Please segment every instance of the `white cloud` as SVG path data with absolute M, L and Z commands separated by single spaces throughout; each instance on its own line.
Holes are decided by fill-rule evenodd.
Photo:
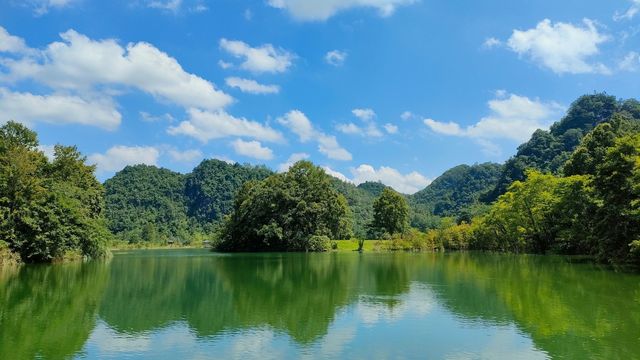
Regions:
M 310 155 L 306 153 L 293 153 L 287 160 L 287 161 L 279 165 L 278 170 L 280 172 L 285 172 L 292 166 L 297 162 L 303 160 L 307 159 L 311 156 Z
M 332 136 L 321 133 L 317 134 L 318 148 L 319 152 L 331 159 L 343 161 L 348 161 L 352 160 L 352 156 L 350 152 L 340 146 L 335 136 Z
M 152 95 L 185 107 L 196 107 L 211 110 L 218 110 L 231 103 L 233 99 L 228 95 L 216 89 L 212 83 L 195 75 L 185 72 L 176 60 L 150 44 L 142 42 L 128 44 L 125 49 L 112 39 L 95 41 L 73 30 L 59 34 L 64 41 L 51 43 L 41 53 L 41 58 L 27 57 L 17 60 L 3 59 L 3 64 L 10 72 L 3 77 L 6 81 L 30 78 L 56 89 L 74 90 L 84 92 L 94 91 L 100 86 L 117 86 L 132 87 Z
M 362 120 L 363 121 L 368 121 L 373 119 L 376 115 L 376 114 L 373 110 L 368 108 L 364 109 L 357 108 L 352 110 L 353 115 Z
M 148 165 L 156 165 L 160 154 L 159 150 L 154 147 L 140 146 L 135 146 L 131 147 L 127 146 L 113 146 L 103 154 L 97 153 L 92 154 L 88 158 L 89 163 L 96 164 L 98 172 L 104 173 L 118 171 L 129 165 L 145 164 Z
M 492 37 L 491 38 L 487 38 L 483 44 L 483 47 L 489 49 L 502 45 L 502 43 L 499 39 Z
M 337 130 L 343 133 L 348 134 L 355 134 L 363 136 L 374 137 L 382 137 L 383 134 L 378 127 L 374 120 L 376 113 L 371 109 L 358 109 L 352 109 L 352 114 L 361 120 L 364 124 L 363 126 L 359 126 L 353 123 L 339 124 L 336 127 Z
M 182 0 L 155 0 L 151 1 L 148 1 L 147 4 L 148 7 L 153 8 L 170 11 L 172 12 L 176 12 L 181 9 L 180 8 L 182 4 Z
M 139 113 L 142 120 L 146 122 L 154 122 L 163 121 L 172 122 L 175 120 L 173 116 L 171 114 L 167 113 L 160 115 L 153 115 L 149 113 L 144 111 L 140 111 Z
M 194 109 L 188 109 L 189 119 L 181 122 L 178 126 L 169 127 L 168 133 L 172 135 L 183 135 L 190 136 L 205 143 L 213 139 L 235 136 L 240 136 L 253 138 L 264 141 L 277 142 L 283 141 L 282 134 L 268 126 L 243 118 L 237 118 L 223 111 L 211 112 Z
M 254 94 L 277 94 L 281 89 L 276 85 L 267 85 L 261 84 L 254 80 L 235 77 L 229 77 L 224 80 L 228 86 L 240 89 L 242 92 Z
M 25 42 L 22 38 L 9 34 L 7 30 L 4 27 L 0 26 L 0 52 L 17 53 L 24 53 L 30 51 Z
M 256 141 L 244 141 L 240 139 L 236 139 L 236 140 L 232 142 L 232 146 L 237 154 L 257 159 L 265 160 L 269 160 L 273 158 L 273 153 L 271 149 L 267 147 L 262 146 L 260 142 Z
M 364 164 L 351 170 L 353 182 L 357 184 L 369 181 L 379 181 L 395 189 L 396 191 L 407 194 L 412 194 L 422 189 L 432 182 L 430 180 L 416 171 L 406 174 L 402 174 L 394 168 L 382 166 L 376 170 L 373 166 Z
M 415 171 L 405 174 L 403 174 L 394 168 L 382 166 L 376 170 L 372 165 L 363 164 L 355 168 L 349 169 L 353 178 L 349 178 L 343 174 L 328 167 L 323 167 L 328 174 L 344 181 L 358 185 L 365 182 L 380 182 L 395 189 L 396 191 L 407 194 L 412 194 L 422 189 L 431 183 L 430 179 Z
M 46 14 L 51 8 L 59 9 L 70 6 L 77 0 L 29 0 L 31 1 L 26 1 L 21 5 L 32 8 L 36 16 L 40 16 Z
M 186 163 L 190 163 L 203 157 L 202 151 L 195 149 L 181 151 L 174 149 L 169 149 L 168 153 L 171 159 L 176 162 Z
M 613 17 L 615 21 L 630 20 L 634 18 L 640 11 L 640 0 L 631 0 L 631 5 L 628 9 L 627 11 L 620 13 L 621 12 L 616 12 Z
M 434 132 L 446 135 L 452 135 L 461 136 L 465 134 L 465 132 L 457 123 L 451 122 L 441 122 L 428 118 L 424 120 L 424 124 L 428 126 Z
M 511 94 L 507 96 L 489 101 L 488 104 L 491 114 L 481 119 L 476 123 L 465 128 L 454 122 L 442 122 L 431 119 L 425 119 L 423 123 L 433 131 L 444 135 L 468 137 L 478 139 L 508 139 L 519 142 L 526 141 L 535 130 L 546 128 L 564 111 L 564 107 L 554 102 L 542 102 L 537 99 L 532 100 L 526 97 Z
M 342 66 L 346 60 L 346 59 L 348 55 L 346 52 L 338 50 L 334 50 L 327 52 L 327 53 L 324 58 L 327 63 L 334 66 Z
M 638 70 L 640 66 L 640 54 L 634 51 L 631 51 L 619 62 L 618 67 L 620 70 L 633 72 Z
M 507 44 L 509 48 L 521 56 L 527 56 L 533 61 L 559 74 L 568 73 L 572 74 L 589 73 L 610 73 L 609 69 L 603 64 L 590 62 L 590 58 L 600 53 L 599 45 L 609 40 L 608 36 L 600 33 L 594 21 L 585 18 L 582 26 L 559 22 L 553 24 L 548 18 L 537 24 L 536 28 L 524 31 L 514 30 L 512 35 L 508 40 Z
M 310 121 L 305 114 L 298 110 L 293 110 L 278 119 L 279 123 L 287 127 L 298 136 L 301 142 L 307 142 L 313 139 L 318 142 L 318 150 L 330 159 L 347 161 L 352 159 L 352 155 L 345 149 L 340 146 L 335 136 L 331 136 L 315 129 Z
M 390 123 L 388 123 L 384 125 L 385 130 L 390 134 L 396 134 L 398 131 L 398 126 L 395 125 Z
M 54 124 L 78 124 L 94 126 L 109 130 L 114 130 L 119 126 L 122 117 L 110 99 L 95 99 L 89 100 L 74 96 L 52 94 L 44 96 L 27 93 L 13 92 L 5 88 L 0 88 L 0 112 L 6 120 L 10 119 L 27 124 L 42 122 Z
M 278 119 L 279 123 L 287 127 L 298 136 L 301 142 L 306 142 L 314 137 L 315 131 L 311 122 L 306 116 L 305 114 L 298 110 L 293 110 Z
M 331 17 L 339 12 L 348 10 L 352 8 L 361 7 L 372 8 L 378 11 L 380 15 L 384 17 L 392 15 L 398 6 L 413 4 L 417 0 L 324 0 L 320 1 L 316 0 L 268 0 L 268 4 L 273 7 L 286 10 L 291 16 L 297 20 L 304 21 L 323 21 Z
M 347 123 L 345 124 L 338 124 L 336 127 L 337 130 L 343 133 L 348 134 L 360 134 L 362 133 L 362 129 L 360 127 L 353 123 Z
M 222 61 L 224 60 L 220 60 L 219 59 L 218 64 L 221 68 L 225 70 L 228 69 L 233 68 L 233 64 L 228 62 Z
M 218 160 L 223 161 L 227 163 L 232 165 L 237 163 L 237 161 L 233 160 L 226 156 L 222 155 L 213 155 L 212 158 Z
M 401 119 L 406 121 L 411 119 L 416 116 L 411 112 L 409 111 L 404 111 L 400 116 Z
M 276 49 L 272 44 L 265 44 L 259 47 L 253 48 L 244 42 L 235 40 L 228 40 L 224 38 L 220 40 L 220 47 L 234 57 L 244 59 L 244 62 L 240 63 L 240 68 L 256 73 L 279 73 L 287 71 L 292 64 L 295 55 L 283 49 Z
M 341 180 L 345 182 L 353 183 L 352 181 L 343 174 L 340 172 L 334 170 L 327 166 L 323 166 L 323 170 L 329 175 L 336 178 Z

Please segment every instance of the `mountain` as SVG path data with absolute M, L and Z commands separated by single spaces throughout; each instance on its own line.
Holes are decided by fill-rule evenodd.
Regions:
M 412 204 L 419 206 L 431 213 L 438 216 L 457 216 L 465 209 L 480 202 L 480 198 L 495 188 L 502 171 L 502 165 L 491 163 L 482 163 L 484 164 L 466 165 L 460 165 L 448 170 L 430 184 L 424 189 L 409 197 Z
M 559 174 L 564 164 L 586 134 L 601 123 L 610 121 L 613 115 L 617 113 L 623 113 L 633 118 L 640 119 L 640 102 L 634 99 L 624 100 L 619 100 L 614 96 L 603 93 L 582 96 L 572 103 L 566 115 L 558 122 L 552 125 L 549 131 L 538 130 L 532 135 L 531 139 L 518 147 L 516 155 L 509 159 L 505 164 L 501 175 L 495 187 L 484 200 L 489 203 L 505 192 L 509 185 L 514 181 L 524 179 L 525 170 L 532 169 L 555 174 Z

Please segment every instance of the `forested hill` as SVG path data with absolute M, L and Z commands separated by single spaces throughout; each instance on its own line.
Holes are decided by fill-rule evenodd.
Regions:
M 624 100 L 619 100 L 614 96 L 603 93 L 585 95 L 577 99 L 570 107 L 564 118 L 552 125 L 549 131 L 543 130 L 538 130 L 534 133 L 529 141 L 519 146 L 516 155 L 509 159 L 505 164 L 499 179 L 494 189 L 484 200 L 487 202 L 491 202 L 504 193 L 510 184 L 517 180 L 524 180 L 526 169 L 533 169 L 554 174 L 559 174 L 563 166 L 584 136 L 599 124 L 610 121 L 614 114 L 621 114 L 640 120 L 640 102 L 634 99 Z
M 169 240 L 181 242 L 199 236 L 208 236 L 223 217 L 231 212 L 235 195 L 245 182 L 253 180 L 262 180 L 274 173 L 264 166 L 255 166 L 229 163 L 213 159 L 203 160 L 190 174 L 180 174 L 169 170 L 147 165 L 128 166 L 104 183 L 106 203 L 106 216 L 110 230 L 121 239 L 130 242 L 161 242 Z M 380 183 L 368 182 L 357 186 L 334 178 L 332 185 L 337 191 L 345 196 L 354 215 L 354 233 L 358 236 L 366 236 L 366 226 L 372 219 L 372 205 L 374 200 L 386 186 Z
M 485 164 L 465 165 L 460 165 L 448 170 L 435 180 L 429 186 L 409 197 L 412 203 L 423 208 L 427 211 L 438 216 L 452 216 L 459 217 L 463 211 L 473 213 L 473 207 L 481 204 L 479 199 L 494 189 L 502 172 L 502 165 L 491 163 L 483 163 Z

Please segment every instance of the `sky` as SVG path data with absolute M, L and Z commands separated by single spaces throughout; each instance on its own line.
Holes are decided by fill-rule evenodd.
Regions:
M 264 164 L 276 171 L 284 171 L 297 160 L 308 159 L 335 176 L 351 182 L 380 181 L 404 193 L 415 193 L 454 165 L 506 161 L 537 128 L 548 129 L 580 95 L 603 91 L 621 98 L 638 97 L 640 85 L 640 0 L 513 0 L 455 1 L 437 0 L 111 0 L 0 0 L 0 121 L 17 120 L 38 132 L 42 150 L 50 155 L 54 144 L 75 145 L 97 169 L 97 177 L 104 181 L 129 164 L 151 164 L 186 173 L 204 159 L 215 158 L 231 162 Z

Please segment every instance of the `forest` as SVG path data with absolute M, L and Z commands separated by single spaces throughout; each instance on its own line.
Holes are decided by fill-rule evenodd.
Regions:
M 489 163 L 457 166 L 447 171 L 422 190 L 412 195 L 399 194 L 381 183 L 364 183 L 357 186 L 329 176 L 320 168 L 306 161 L 297 163 L 285 172 L 277 173 L 265 167 L 206 159 L 187 175 L 148 165 L 128 166 L 101 185 L 94 176 L 94 169 L 74 147 L 57 146 L 54 158 L 49 160 L 39 149 L 36 134 L 20 124 L 8 122 L 0 130 L 0 252 L 6 258 L 17 255 L 24 262 L 50 262 L 71 255 L 88 258 L 104 256 L 109 245 L 140 246 L 170 244 L 183 245 L 209 243 L 220 251 L 323 251 L 335 247 L 334 239 L 388 239 L 391 249 L 418 250 L 481 250 L 522 253 L 584 255 L 609 265 L 640 267 L 640 101 L 622 100 L 602 92 L 580 97 L 571 106 L 564 117 L 546 130 L 537 130 L 505 164 Z

